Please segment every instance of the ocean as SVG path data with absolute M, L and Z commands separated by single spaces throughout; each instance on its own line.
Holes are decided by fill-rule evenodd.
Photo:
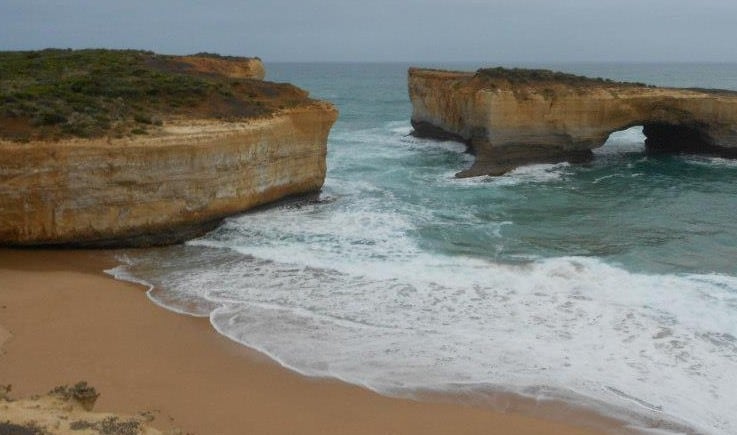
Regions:
M 501 177 L 453 178 L 473 161 L 461 144 L 410 137 L 411 106 L 407 94 L 406 64 L 267 64 L 267 80 L 293 83 L 337 105 L 341 114 L 328 139 L 328 176 L 319 198 L 293 200 L 227 219 L 219 229 L 181 246 L 122 252 L 120 266 L 110 271 L 115 277 L 148 284 L 152 301 L 172 310 L 195 316 L 207 316 L 220 334 L 265 353 L 284 366 L 307 376 L 335 378 L 390 395 L 411 395 L 414 391 L 513 393 L 539 400 L 562 400 L 662 431 L 719 434 L 737 434 L 737 161 L 701 156 L 645 155 L 641 127 L 614 133 L 589 164 L 528 165 Z M 737 89 L 737 64 L 563 64 L 531 65 L 591 76 L 669 86 Z M 477 64 L 420 65 L 465 70 L 491 65 Z

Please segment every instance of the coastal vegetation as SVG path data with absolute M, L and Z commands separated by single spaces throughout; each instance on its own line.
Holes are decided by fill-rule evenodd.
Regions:
M 251 79 L 230 77 L 226 74 L 197 67 L 191 59 L 218 60 L 232 62 L 245 61 L 249 59 L 224 56 L 208 53 L 187 57 L 155 54 L 149 51 L 93 49 L 81 50 L 48 49 L 40 51 L 0 52 L 0 138 L 17 141 L 62 139 L 74 137 L 89 138 L 108 136 L 117 137 L 150 133 L 169 119 L 180 117 L 215 119 L 227 121 L 267 116 L 280 109 L 297 105 L 307 100 L 307 93 L 289 84 L 278 84 Z
M 620 82 L 605 78 L 598 77 L 594 78 L 544 69 L 534 69 L 512 68 L 494 67 L 496 68 L 482 68 L 477 70 L 476 76 L 481 78 L 506 80 L 512 84 L 528 84 L 546 82 L 553 82 L 573 86 L 580 86 L 593 85 L 600 86 L 606 84 L 615 84 L 619 86 L 625 85 L 643 87 L 647 87 L 647 84 L 636 82 Z

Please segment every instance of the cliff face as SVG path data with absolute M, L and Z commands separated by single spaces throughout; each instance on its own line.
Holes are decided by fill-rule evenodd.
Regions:
M 323 184 L 326 167 L 325 157 L 328 132 L 337 117 L 337 111 L 329 103 L 313 102 L 277 112 L 269 117 L 227 123 L 210 120 L 187 120 L 167 122 L 158 132 L 146 137 L 21 143 L 6 141 L 0 143 L 0 244 L 13 245 L 61 244 L 79 246 L 143 246 L 181 241 L 210 229 L 223 217 L 287 196 L 317 191 Z
M 318 191 L 324 182 L 327 135 L 338 114 L 331 104 L 310 99 L 307 92 L 289 84 L 264 82 L 264 67 L 260 59 L 202 53 L 189 56 L 173 56 L 133 50 L 50 50 L 0 53 L 0 245 L 141 246 L 179 242 L 211 230 L 221 218 L 288 196 Z
M 260 58 L 230 58 L 196 55 L 174 57 L 174 61 L 182 63 L 189 71 L 207 74 L 213 74 L 234 79 L 250 79 L 263 80 L 265 76 L 265 68 Z
M 641 84 L 619 83 L 536 70 L 480 70 L 476 74 L 410 68 L 409 73 L 409 93 L 413 107 L 412 122 L 417 136 L 453 138 L 467 143 L 476 155 L 474 166 L 458 176 L 498 175 L 524 164 L 531 163 L 586 160 L 591 154 L 591 150 L 604 144 L 610 133 L 637 125 L 643 125 L 648 149 L 652 151 L 701 152 L 737 157 L 737 92 L 649 87 Z

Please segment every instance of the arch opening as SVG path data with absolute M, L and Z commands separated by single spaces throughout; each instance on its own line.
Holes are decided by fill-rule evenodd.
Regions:
M 693 123 L 687 124 L 682 124 L 658 122 L 643 122 L 639 125 L 629 126 L 611 132 L 602 146 L 593 149 L 594 155 L 606 155 L 632 153 L 663 154 L 701 154 L 732 158 L 737 158 L 737 148 L 729 148 L 716 145 L 709 133 L 707 126 Z
M 673 124 L 658 122 L 653 123 L 647 123 L 643 125 L 643 133 L 646 137 L 645 141 L 646 151 L 653 154 L 667 153 L 712 154 L 718 154 L 723 151 L 723 148 L 715 146 L 713 140 L 709 135 L 704 127 L 697 124 Z
M 619 154 L 640 153 L 645 153 L 645 141 L 646 137 L 643 133 L 643 125 L 634 125 L 611 132 L 604 144 L 599 147 L 592 150 L 595 156 L 602 156 Z

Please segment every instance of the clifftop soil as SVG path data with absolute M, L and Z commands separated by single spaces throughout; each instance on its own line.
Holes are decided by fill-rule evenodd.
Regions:
M 269 116 L 277 111 L 311 102 L 307 92 L 292 85 L 263 82 L 264 70 L 262 62 L 257 58 L 227 57 L 206 53 L 189 56 L 169 56 L 146 51 L 93 49 L 85 50 L 48 49 L 40 51 L 0 52 L 0 138 L 13 141 L 54 140 L 72 138 L 121 137 L 146 134 L 171 119 L 184 118 L 208 119 L 229 121 Z

